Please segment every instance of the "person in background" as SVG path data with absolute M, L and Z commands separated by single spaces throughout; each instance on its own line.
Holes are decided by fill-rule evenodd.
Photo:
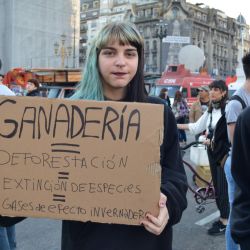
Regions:
M 207 109 L 209 104 L 210 99 L 209 98 L 209 87 L 207 86 L 202 86 L 197 89 L 198 91 L 198 100 L 192 104 L 189 113 L 189 122 L 191 123 L 195 123 L 202 115 Z M 198 141 L 199 136 L 204 133 L 202 132 L 201 134 L 195 135 L 195 140 Z
M 6 85 L 3 84 L 3 81 L 4 75 L 0 74 L 0 95 L 4 95 L 15 96 L 15 93 L 9 89 Z
M 247 53 L 242 59 L 243 69 L 245 74 L 246 80 L 243 86 L 238 89 L 233 95 L 230 101 L 226 107 L 226 115 L 228 135 L 231 144 L 233 144 L 233 139 L 235 127 L 236 122 L 239 115 L 245 107 L 250 105 L 250 53 Z M 225 165 L 224 170 L 226 175 L 228 186 L 228 190 L 230 206 L 231 207 L 234 199 L 235 187 L 235 183 L 231 173 L 231 151 L 230 151 L 227 159 Z M 230 226 L 230 218 L 227 226 L 226 233 L 226 250 L 237 250 L 238 248 L 237 244 L 232 240 Z M 234 97 L 240 98 L 240 101 Z M 236 167 L 238 167 L 238 163 L 237 165 Z
M 232 205 L 231 218 L 231 230 L 232 236 L 235 242 L 239 244 L 241 250 L 249 250 L 250 242 L 250 218 L 249 214 L 250 208 L 250 147 L 250 107 L 248 107 L 240 114 L 236 123 L 233 140 L 232 158 L 232 162 L 231 169 L 233 178 L 236 184 L 235 187 L 235 193 L 234 200 Z
M 183 212 L 187 205 L 186 193 L 187 191 L 187 181 L 179 147 L 178 138 L 178 133 L 175 119 L 169 107 L 159 97 L 151 97 L 146 95 L 143 72 L 144 66 L 144 42 L 139 32 L 134 24 L 123 22 L 116 22 L 105 25 L 101 30 L 90 46 L 88 57 L 85 65 L 84 74 L 78 90 L 71 98 L 77 100 L 93 100 L 100 101 L 109 100 L 116 101 L 158 104 L 163 106 L 164 125 L 163 138 L 163 142 L 160 148 L 161 155 L 161 186 L 159 192 L 159 215 L 155 217 L 149 211 L 138 226 L 100 223 L 75 221 L 63 221 L 62 230 L 62 239 L 61 250 L 112 250 L 123 249 L 136 250 L 140 249 L 147 250 L 155 250 L 157 249 L 172 250 L 172 226 L 180 221 Z M 13 221 L 12 218 L 1 217 L 0 222 L 7 224 L 8 220 Z
M 15 229 L 15 225 L 7 227 L 1 227 L 0 225 L 0 250 L 12 250 L 16 249 L 16 240 Z M 0 95 L 13 96 L 15 96 L 15 93 L 11 91 L 8 87 L 3 84 L 3 77 L 4 77 L 1 73 L 0 76 Z
M 171 104 L 170 99 L 168 95 L 168 89 L 166 88 L 162 88 L 160 92 L 159 97 L 164 100 L 165 100 L 166 104 L 171 108 Z
M 40 89 L 39 91 L 40 85 L 40 84 L 38 80 L 36 79 L 29 79 L 26 86 L 27 92 L 26 96 L 41 96 Z
M 172 110 L 175 116 L 176 122 L 180 124 L 184 124 L 186 121 L 187 116 L 188 118 L 189 109 L 188 111 L 188 106 L 186 100 L 182 97 L 182 93 L 178 90 L 175 94 L 174 102 L 172 106 Z M 178 129 L 179 135 L 179 141 L 181 146 L 186 145 L 187 139 L 185 130 L 181 129 Z
M 195 123 L 183 124 L 177 124 L 177 128 L 188 130 L 195 135 L 200 133 L 206 130 L 205 137 L 206 135 L 207 140 L 203 143 L 207 145 L 207 151 L 211 173 L 213 183 L 215 190 L 216 204 L 220 213 L 220 218 L 212 224 L 212 227 L 208 229 L 208 235 L 220 235 L 225 233 L 230 209 L 228 195 L 228 190 L 226 178 L 223 167 L 224 157 L 227 153 L 229 149 L 230 145 L 227 135 L 227 126 L 225 116 L 225 107 L 227 102 L 228 96 L 228 88 L 223 80 L 216 80 L 209 84 L 210 92 L 209 91 L 210 99 L 210 103 L 208 108 L 199 119 Z M 214 138 L 218 136 L 220 138 Z M 221 140 L 225 138 L 225 141 Z

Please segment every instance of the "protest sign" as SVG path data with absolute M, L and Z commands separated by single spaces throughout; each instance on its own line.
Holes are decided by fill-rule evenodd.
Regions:
M 115 102 L 105 102 L 24 97 L 12 97 L 0 96 L 0 215 L 39 217 L 73 220 L 137 225 L 149 210 L 154 215 L 158 215 L 158 204 L 160 193 L 160 146 L 162 142 L 163 124 L 163 106 L 154 104 Z

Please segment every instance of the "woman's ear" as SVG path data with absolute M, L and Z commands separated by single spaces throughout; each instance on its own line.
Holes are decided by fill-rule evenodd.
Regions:
M 227 91 L 226 90 L 222 92 L 222 96 L 224 97 L 226 95 Z

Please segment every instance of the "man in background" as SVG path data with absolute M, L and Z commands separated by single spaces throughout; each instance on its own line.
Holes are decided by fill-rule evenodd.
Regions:
M 237 90 L 231 98 L 229 102 L 226 107 L 226 115 L 228 135 L 231 144 L 233 144 L 234 132 L 237 119 L 240 114 L 245 107 L 250 105 L 250 53 L 247 53 L 242 59 L 243 68 L 246 79 L 244 85 Z M 231 208 L 234 199 L 235 187 L 235 182 L 232 176 L 231 171 L 231 152 L 229 152 L 229 155 L 226 161 L 224 168 L 228 185 L 228 190 L 230 206 Z M 226 250 L 238 250 L 238 247 L 232 239 L 230 229 L 230 217 L 227 225 L 226 234 Z M 240 167 L 238 163 L 233 167 L 237 168 Z
M 165 101 L 167 105 L 171 108 L 171 104 L 170 99 L 168 95 L 168 89 L 166 88 L 162 88 L 160 92 L 159 97 Z
M 209 98 L 209 87 L 207 86 L 202 86 L 197 89 L 198 91 L 198 100 L 192 104 L 192 105 L 189 112 L 189 123 L 195 123 L 202 115 L 207 109 L 209 104 L 210 99 Z M 195 135 L 195 138 L 197 142 L 200 135 L 201 134 Z
M 249 250 L 250 244 L 250 218 L 249 214 L 250 208 L 250 149 L 250 107 L 249 107 L 241 113 L 238 118 L 235 129 L 233 142 L 232 161 L 232 176 L 236 183 L 235 188 L 235 195 L 232 207 L 231 216 L 231 228 L 232 236 L 235 242 L 239 243 L 241 250 Z

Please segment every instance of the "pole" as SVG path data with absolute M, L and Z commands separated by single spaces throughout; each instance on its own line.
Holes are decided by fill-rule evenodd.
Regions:
M 162 73 L 162 42 L 163 38 L 161 36 L 160 38 L 160 76 Z
M 160 41 L 160 61 L 159 70 L 160 72 L 158 73 L 162 74 L 163 70 L 163 58 L 162 54 L 163 50 L 163 39 L 166 35 L 167 34 L 167 30 L 166 28 L 167 24 L 162 20 L 159 20 L 161 21 L 157 24 L 155 24 L 159 27 L 158 29 L 157 36 L 159 37 Z
M 76 31 L 76 26 L 75 28 L 76 24 L 76 16 L 74 11 L 74 28 L 73 33 L 74 31 L 73 36 L 74 34 L 73 41 L 73 68 L 76 68 L 76 54 L 75 56 L 76 51 L 75 47 L 76 33 L 75 35 Z

